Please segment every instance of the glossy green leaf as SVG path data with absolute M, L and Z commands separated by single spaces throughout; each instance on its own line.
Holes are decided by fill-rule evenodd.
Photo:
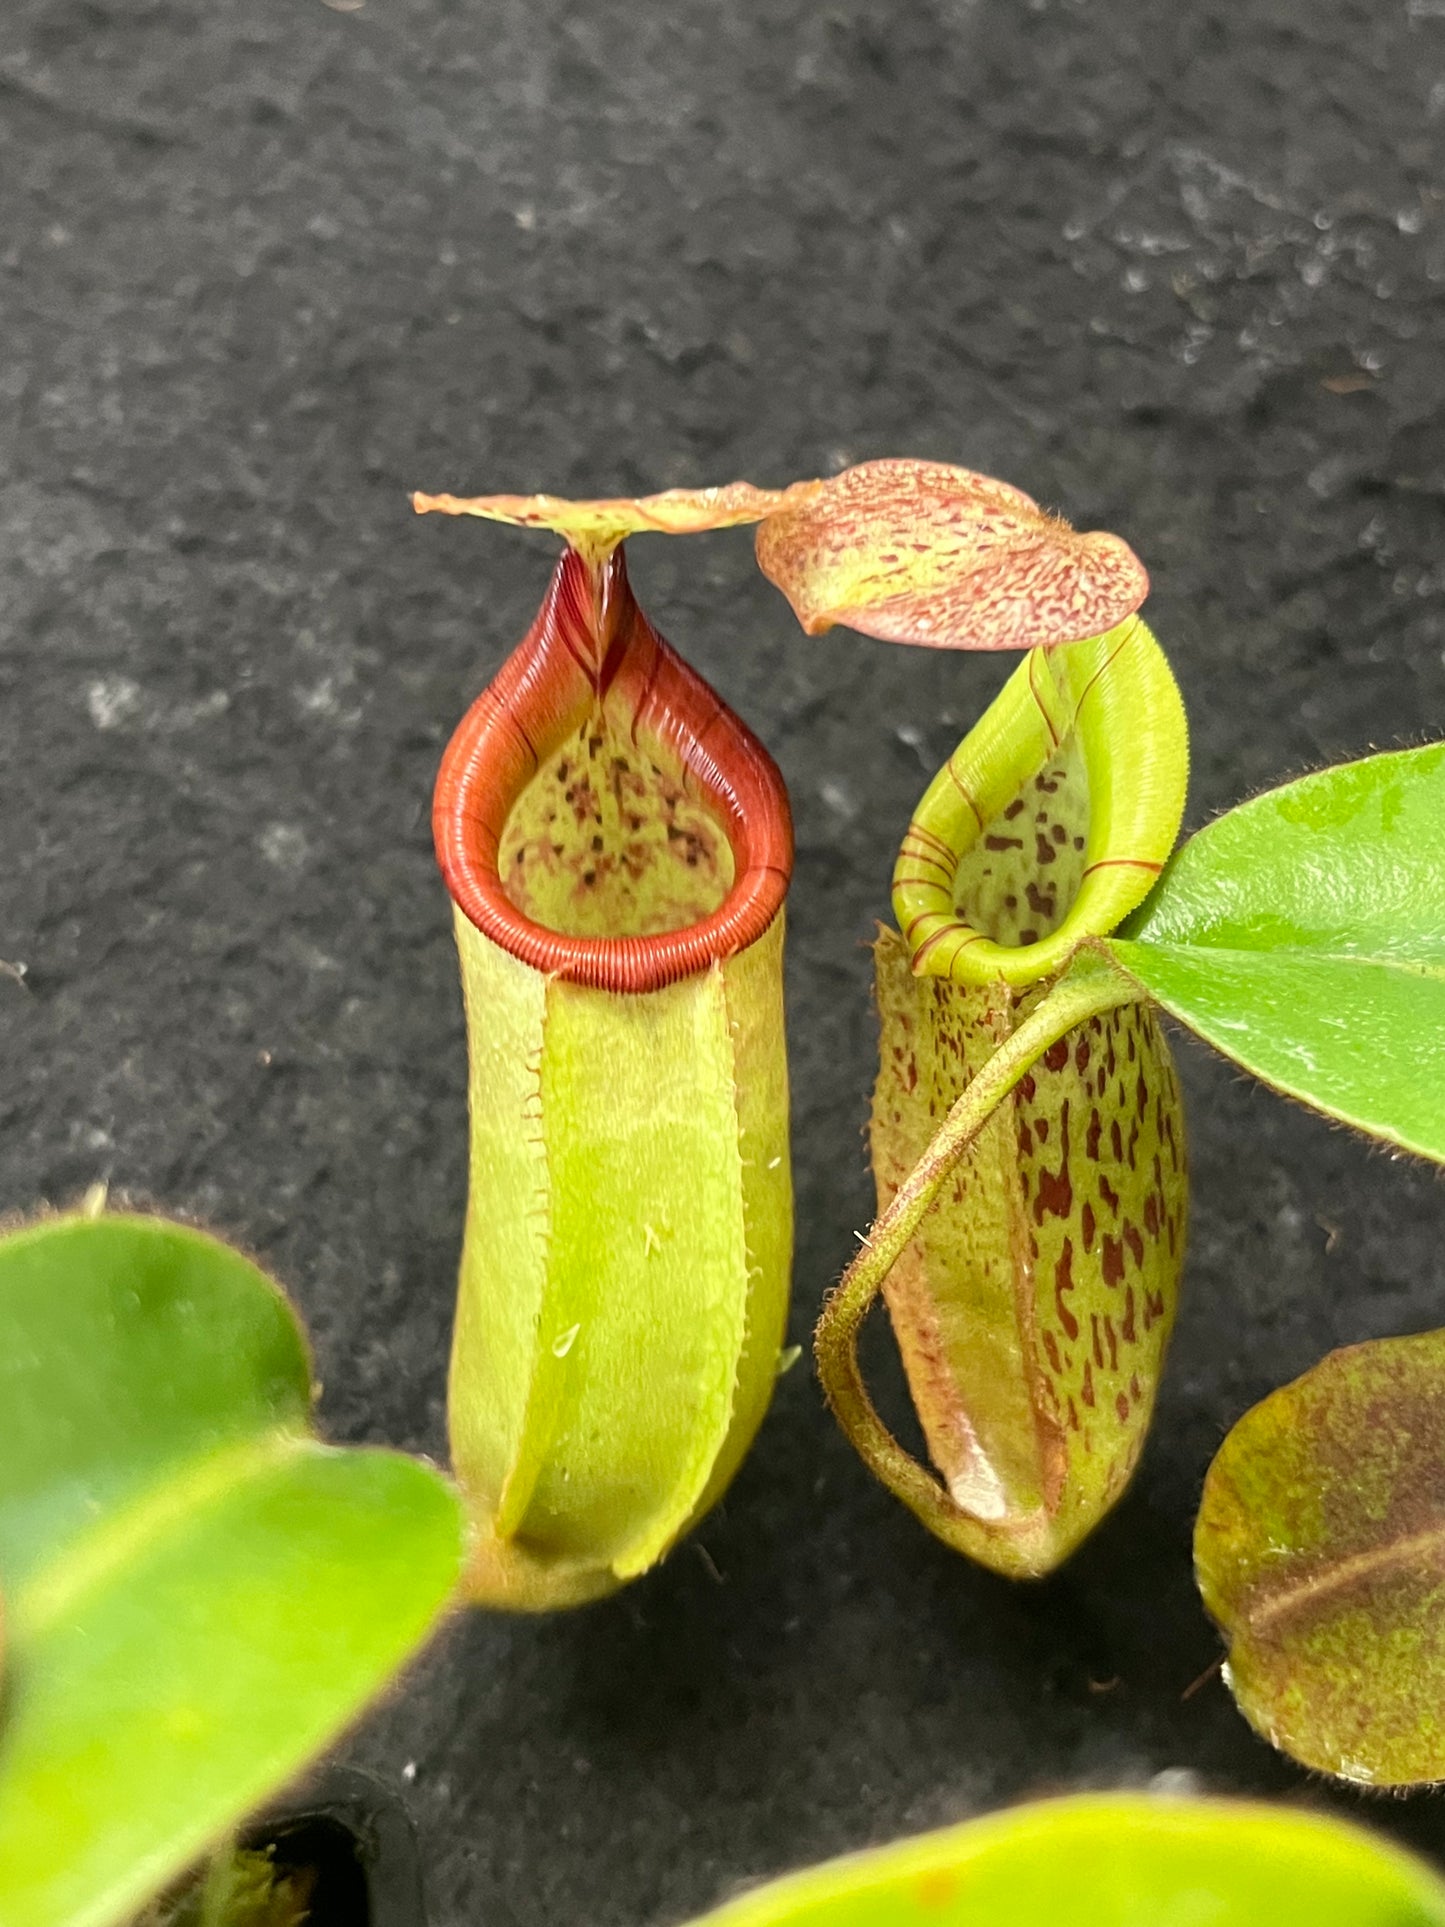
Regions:
M 1445 1779 L 1445 1331 L 1365 1343 L 1333 1353 L 1304 1376 L 1255 1405 L 1229 1433 L 1208 1474 L 1195 1533 L 1196 1570 L 1206 1605 L 1230 1641 L 1229 1683 L 1246 1717 L 1273 1743 L 1311 1767 L 1361 1783 L 1398 1786 Z
M 1445 744 L 1377 756 L 1320 772 L 1265 794 L 1231 811 L 1193 838 L 1175 858 L 1145 904 L 1108 947 L 1120 964 L 1151 996 L 1231 1059 L 1288 1095 L 1410 1151 L 1445 1161 Z
M 327 1448 L 309 1430 L 310 1366 L 298 1324 L 282 1293 L 248 1260 L 204 1233 L 154 1219 L 116 1215 L 49 1219 L 0 1240 L 0 1588 L 6 1596 L 9 1643 L 0 1736 L 0 1918 L 7 1927 L 99 1927 L 127 1916 L 329 1743 L 417 1647 L 452 1593 L 462 1560 L 462 1529 L 455 1494 L 431 1468 L 394 1452 Z
M 1307 1927 L 1438 1927 L 1445 1922 L 1445 1885 L 1428 1867 L 1359 1828 L 1316 1816 L 1252 1804 L 1112 1795 L 1038 1803 L 820 1866 L 751 1891 L 706 1917 L 709 1927 L 1257 1927 L 1307 1922 Z

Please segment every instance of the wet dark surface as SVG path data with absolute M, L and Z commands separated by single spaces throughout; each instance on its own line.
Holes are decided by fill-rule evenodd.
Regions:
M 1077 521 L 1127 535 L 1154 573 L 1150 613 L 1192 707 L 1194 823 L 1270 780 L 1335 757 L 1434 735 L 1445 720 L 1445 9 L 1440 0 L 1237 0 L 1173 9 L 1142 0 L 737 0 L 727 7 L 388 0 L 341 12 L 314 0 L 10 0 L 0 19 L 0 848 L 0 957 L 25 966 L 25 987 L 0 975 L 0 1208 L 64 1201 L 98 1178 L 197 1215 L 255 1247 L 294 1289 L 314 1334 L 332 1434 L 441 1450 L 444 1359 L 465 1178 L 464 1053 L 451 938 L 426 815 L 443 738 L 531 616 L 551 563 L 545 538 L 410 516 L 409 487 L 599 492 L 744 477 L 771 484 L 879 453 L 924 453 L 1006 476 Z M 1197 1189 L 1187 1292 L 1153 1441 L 1130 1498 L 1058 1579 L 1019 1591 L 955 1560 L 868 1480 L 796 1369 L 724 1507 L 667 1566 L 610 1603 L 542 1623 L 476 1617 L 453 1626 L 345 1751 L 405 1791 L 421 1835 L 435 1922 L 671 1923 L 755 1876 L 1038 1790 L 1195 1774 L 1207 1787 L 1328 1797 L 1250 1734 L 1217 1681 L 1182 1697 L 1218 1652 L 1189 1577 L 1189 1523 L 1210 1453 L 1245 1406 L 1340 1341 L 1441 1322 L 1445 1197 L 1432 1173 L 1392 1162 L 1182 1048 Z M 799 634 L 738 533 L 632 546 L 633 579 L 656 621 L 769 741 L 792 786 L 800 838 L 789 973 L 799 1209 L 795 1334 L 801 1340 L 870 1211 L 861 1139 L 873 1049 L 866 951 L 898 837 L 927 776 L 1001 677 L 1001 665 Z M 1445 1855 L 1445 1806 L 1336 1800 Z

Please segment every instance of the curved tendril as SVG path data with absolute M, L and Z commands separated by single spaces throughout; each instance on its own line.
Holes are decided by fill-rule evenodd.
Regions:
M 1049 1047 L 1088 1019 L 1144 998 L 1137 985 L 1097 957 L 1084 957 L 1054 986 L 967 1086 L 887 1208 L 877 1218 L 860 1252 L 826 1300 L 815 1334 L 815 1356 L 825 1395 L 843 1431 L 874 1475 L 938 1537 L 968 1555 L 984 1544 L 1027 1537 L 1048 1525 L 1042 1513 L 1004 1523 L 982 1519 L 957 1504 L 940 1482 L 893 1437 L 871 1401 L 857 1358 L 858 1337 L 865 1316 L 943 1185 L 1000 1104 Z

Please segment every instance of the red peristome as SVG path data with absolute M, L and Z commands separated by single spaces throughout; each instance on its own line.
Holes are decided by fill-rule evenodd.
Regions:
M 532 628 L 464 717 L 444 753 L 434 793 L 433 830 L 438 861 L 453 900 L 480 932 L 523 963 L 564 980 L 611 992 L 638 993 L 659 989 L 740 952 L 761 937 L 781 908 L 791 876 L 794 841 L 784 780 L 766 749 L 648 622 L 632 595 L 620 548 L 595 567 L 570 548 L 560 560 Z M 733 852 L 734 881 L 719 909 L 694 924 L 654 935 L 599 938 L 559 933 L 529 919 L 510 901 L 499 876 L 498 853 L 510 811 L 535 773 L 601 701 L 626 704 L 633 742 L 659 748 L 717 820 Z

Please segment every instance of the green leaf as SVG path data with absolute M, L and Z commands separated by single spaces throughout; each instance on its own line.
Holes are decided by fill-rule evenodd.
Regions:
M 1194 837 L 1175 858 L 1145 904 L 1108 948 L 1122 967 L 1158 1002 L 1230 1058 L 1286 1094 L 1407 1150 L 1445 1162 L 1445 745 L 1376 756 L 1317 773 L 1265 794 L 1233 810 Z
M 1222 1445 L 1207 1477 L 1195 1535 L 1196 1572 L 1206 1605 L 1230 1641 L 1229 1683 L 1244 1713 L 1264 1736 L 1308 1766 L 1360 1783 L 1400 1786 L 1445 1779 L 1445 1331 L 1361 1344 L 1332 1354 L 1300 1379 L 1270 1395 L 1241 1419 Z
M 453 1591 L 463 1554 L 458 1502 L 443 1478 L 421 1463 L 387 1451 L 329 1449 L 309 1430 L 310 1368 L 299 1325 L 280 1291 L 248 1260 L 204 1233 L 154 1219 L 117 1216 L 54 1218 L 0 1240 L 0 1586 L 8 1607 L 5 1697 L 0 1717 L 0 1917 L 7 1927 L 99 1927 L 127 1916 L 326 1746 L 419 1645 Z
M 1261 1927 L 1261 1923 L 1308 1923 L 1308 1927 L 1438 1927 L 1445 1922 L 1445 1885 L 1422 1863 L 1349 1824 L 1260 1805 L 1115 1794 L 1038 1803 L 821 1866 L 756 1889 L 706 1917 L 709 1927 L 993 1927 Z

